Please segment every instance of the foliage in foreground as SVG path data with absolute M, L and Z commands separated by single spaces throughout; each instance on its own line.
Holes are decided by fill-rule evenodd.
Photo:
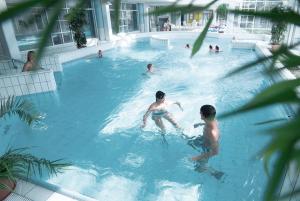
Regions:
M 36 157 L 28 153 L 24 153 L 29 149 L 27 148 L 21 148 L 15 149 L 9 148 L 0 158 L 0 179 L 7 178 L 12 182 L 15 182 L 17 178 L 27 178 L 32 175 L 41 177 L 46 171 L 48 175 L 55 175 L 63 171 L 67 167 L 71 165 L 68 163 L 64 163 L 61 159 L 57 160 L 53 160 L 53 161 L 42 158 Z M 0 189 L 6 189 L 8 188 L 4 183 L 0 183 Z
M 7 98 L 9 99 L 5 100 L 4 99 L 0 101 L 0 119 L 3 118 L 5 118 L 7 116 L 17 115 L 20 119 L 29 125 L 30 125 L 35 122 L 40 121 L 42 117 L 41 116 L 39 112 L 37 112 L 32 103 L 26 100 L 23 100 L 19 98 L 16 98 L 12 96 Z

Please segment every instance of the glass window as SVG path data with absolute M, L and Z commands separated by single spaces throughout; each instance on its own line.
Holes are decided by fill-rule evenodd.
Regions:
M 68 33 L 63 33 L 64 43 L 68 43 L 73 41 L 71 33 L 70 32 Z
M 121 4 L 120 17 L 120 28 L 119 26 L 120 32 L 128 32 L 135 31 L 139 29 L 138 18 L 137 4 L 133 4 L 123 3 Z M 117 32 L 115 31 L 114 22 L 114 12 L 111 6 L 110 9 L 110 13 L 112 26 L 113 32 L 113 33 Z
M 68 21 L 60 21 L 60 25 L 61 25 L 62 32 L 69 31 L 70 29 L 69 30 L 69 25 Z
M 52 40 L 54 45 L 62 44 L 63 42 L 61 34 L 52 34 Z

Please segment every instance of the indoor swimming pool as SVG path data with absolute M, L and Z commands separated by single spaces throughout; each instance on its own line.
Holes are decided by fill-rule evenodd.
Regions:
M 16 118 L 1 120 L 0 129 L 3 134 L 0 144 L 2 153 L 9 145 L 15 148 L 22 147 L 33 147 L 29 150 L 35 155 L 49 159 L 64 158 L 74 165 L 63 173 L 51 178 L 46 177 L 42 180 L 56 185 L 64 189 L 72 190 L 102 201 L 253 201 L 261 200 L 267 180 L 260 157 L 255 156 L 269 140 L 264 134 L 265 129 L 275 124 L 257 125 L 258 122 L 287 117 L 286 113 L 281 106 L 272 107 L 219 120 L 220 138 L 220 149 L 218 155 L 210 159 L 208 165 L 214 169 L 225 173 L 218 179 L 206 172 L 200 173 L 194 170 L 194 163 L 189 159 L 199 153 L 188 145 L 186 140 L 166 121 L 166 143 L 152 120 L 148 117 L 148 123 L 145 129 L 140 128 L 143 116 L 150 104 L 155 101 L 155 92 L 160 90 L 166 93 L 166 99 L 181 102 L 183 111 L 174 106 L 169 109 L 186 135 L 195 136 L 202 134 L 201 127 L 194 129 L 192 124 L 201 122 L 199 108 L 205 104 L 214 105 L 218 114 L 238 108 L 271 83 L 270 79 L 261 73 L 263 67 L 258 65 L 243 73 L 224 79 L 224 75 L 239 66 L 257 58 L 255 51 L 248 49 L 233 49 L 229 39 L 207 38 L 201 50 L 191 60 L 190 55 L 192 49 L 185 48 L 186 43 L 193 44 L 194 39 L 171 39 L 169 48 L 154 48 L 150 46 L 149 39 L 145 38 L 123 46 L 103 52 L 103 59 L 93 56 L 63 64 L 63 74 L 56 74 L 58 88 L 56 92 L 27 96 L 45 116 L 44 123 L 31 128 Z M 208 52 L 209 44 L 220 46 L 222 53 Z M 154 65 L 154 74 L 145 74 L 148 62 Z

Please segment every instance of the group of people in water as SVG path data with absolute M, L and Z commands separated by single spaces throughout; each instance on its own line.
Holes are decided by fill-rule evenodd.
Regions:
M 168 106 L 173 104 L 178 105 L 179 109 L 183 111 L 182 105 L 178 102 L 173 102 L 166 99 L 166 94 L 161 91 L 157 91 L 155 95 L 155 100 L 148 108 L 146 112 L 143 117 L 141 128 L 145 128 L 147 124 L 147 120 L 150 115 L 155 124 L 159 129 L 164 138 L 166 130 L 163 120 L 164 119 L 173 125 L 181 134 L 187 141 L 187 144 L 198 151 L 203 152 L 196 156 L 189 158 L 197 163 L 195 169 L 200 172 L 207 171 L 213 176 L 218 179 L 222 177 L 224 173 L 213 169 L 206 166 L 208 159 L 218 154 L 219 148 L 219 133 L 218 124 L 216 118 L 216 109 L 211 105 L 205 105 L 201 106 L 200 111 L 200 117 L 205 123 L 198 123 L 194 124 L 194 129 L 200 126 L 204 126 L 203 130 L 203 134 L 196 137 L 190 137 L 183 133 L 183 129 L 177 122 L 173 115 L 167 110 Z M 152 64 L 146 66 L 151 68 L 152 68 Z
M 214 49 L 212 45 L 209 45 L 209 52 L 217 52 L 215 53 L 221 52 L 220 48 L 217 44 Z M 187 45 L 186 43 L 185 48 L 190 49 L 190 45 L 188 43 Z
M 150 115 L 155 124 L 159 129 L 163 137 L 163 140 L 165 140 L 165 136 L 166 130 L 163 120 L 164 119 L 171 123 L 182 136 L 187 140 L 187 144 L 197 151 L 201 152 L 201 154 L 194 156 L 189 159 L 196 162 L 195 170 L 200 172 L 207 171 L 216 178 L 219 179 L 225 174 L 207 166 L 208 159 L 218 154 L 219 150 L 219 133 L 218 124 L 216 118 L 216 109 L 211 105 L 205 105 L 201 106 L 200 111 L 200 118 L 205 123 L 198 123 L 194 124 L 194 128 L 201 126 L 203 126 L 203 134 L 196 137 L 190 137 L 183 133 L 183 129 L 177 122 L 173 115 L 167 110 L 167 107 L 174 104 L 178 106 L 180 110 L 184 111 L 182 105 L 178 102 L 173 102 L 166 99 L 166 94 L 161 91 L 157 91 L 155 95 L 155 101 L 148 108 L 146 112 L 143 117 L 141 128 L 145 128 L 147 124 L 147 120 Z M 148 63 L 146 73 L 149 75 L 154 73 L 154 67 L 152 63 Z M 209 45 L 209 52 L 220 52 L 220 48 L 217 44 L 214 49 L 212 45 Z M 190 44 L 186 44 L 185 48 L 190 48 Z

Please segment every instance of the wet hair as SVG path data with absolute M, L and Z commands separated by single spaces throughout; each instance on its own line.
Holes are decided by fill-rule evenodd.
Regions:
M 30 61 L 30 57 L 34 55 L 35 52 L 33 51 L 28 51 L 27 56 L 27 61 Z
M 156 94 L 156 99 L 163 99 L 165 97 L 165 93 L 161 91 L 157 91 Z
M 152 64 L 150 62 L 147 66 L 147 68 L 149 71 L 152 66 Z
M 186 44 L 186 47 L 189 48 L 190 48 L 189 44 Z
M 201 114 L 202 114 L 205 119 L 214 119 L 216 115 L 216 109 L 211 105 L 203 105 L 200 109 Z
M 219 51 L 219 46 L 216 45 L 215 47 L 216 51 Z
M 213 49 L 212 45 L 209 45 L 209 49 Z

